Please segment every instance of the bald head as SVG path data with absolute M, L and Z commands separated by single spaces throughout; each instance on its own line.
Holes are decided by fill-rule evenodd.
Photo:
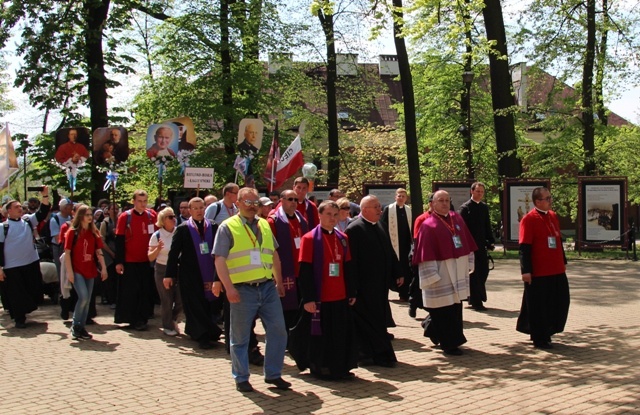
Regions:
M 362 199 L 360 203 L 361 211 L 361 215 L 367 220 L 371 222 L 377 222 L 380 218 L 382 210 L 381 209 L 381 205 L 377 197 L 373 195 L 367 195 Z
M 434 193 L 432 205 L 435 212 L 441 215 L 445 215 L 449 214 L 451 201 L 449 194 L 443 190 L 439 190 Z

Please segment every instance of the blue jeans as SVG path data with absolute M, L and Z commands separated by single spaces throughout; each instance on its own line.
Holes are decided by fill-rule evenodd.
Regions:
M 232 362 L 232 375 L 237 383 L 248 381 L 249 377 L 248 345 L 253 322 L 256 315 L 261 318 L 266 334 L 266 341 L 264 367 L 265 379 L 275 379 L 280 377 L 284 362 L 284 357 L 287 341 L 287 335 L 280 298 L 273 282 L 269 281 L 258 286 L 240 285 L 235 286 L 240 295 L 241 301 L 237 303 L 230 303 L 230 351 Z
M 84 327 L 86 322 L 89 310 L 89 306 L 94 284 L 94 278 L 88 279 L 77 273 L 74 273 L 74 281 L 73 285 L 78 297 L 75 307 L 73 317 L 73 325 L 77 327 Z

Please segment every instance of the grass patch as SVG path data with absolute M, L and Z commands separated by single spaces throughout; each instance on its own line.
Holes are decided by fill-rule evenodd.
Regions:
M 584 251 L 580 252 L 573 250 L 564 250 L 568 261 L 583 260 L 629 260 L 633 259 L 633 252 L 630 250 L 627 258 L 627 253 L 619 248 L 604 248 L 603 251 Z M 508 250 L 505 252 L 501 249 L 497 249 L 490 254 L 495 261 L 506 259 L 519 259 L 518 250 Z M 640 251 L 636 254 L 640 257 Z

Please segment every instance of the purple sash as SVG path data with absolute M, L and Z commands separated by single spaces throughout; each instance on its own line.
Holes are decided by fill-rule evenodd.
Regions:
M 285 288 L 285 296 L 281 298 L 283 310 L 297 310 L 299 306 L 299 302 L 294 264 L 299 260 L 292 257 L 293 247 L 293 241 L 290 230 L 289 220 L 281 207 L 276 210 L 275 219 L 276 239 L 279 246 L 277 250 L 281 261 L 283 284 Z M 308 229 L 307 223 L 300 213 L 296 211 L 295 214 L 300 223 L 301 231 L 304 236 Z
M 203 283 L 203 288 L 205 297 L 208 301 L 212 301 L 216 298 L 213 294 L 211 290 L 214 279 L 214 263 L 212 253 L 213 242 L 214 240 L 212 227 L 208 220 L 204 218 L 204 240 L 203 240 L 193 219 L 191 217 L 187 223 L 193 242 Z M 206 242 L 208 246 L 208 254 L 202 254 L 200 248 L 200 242 Z
M 313 265 L 315 286 L 316 288 L 316 298 L 321 298 L 322 279 L 324 268 L 324 251 L 323 234 L 321 226 L 319 224 L 311 231 L 313 236 L 314 246 Z M 316 313 L 313 314 L 311 320 L 311 335 L 322 335 L 321 324 L 321 315 L 320 311 L 321 305 L 321 301 L 316 301 Z M 346 259 L 348 248 L 344 234 L 338 230 L 334 230 L 336 236 L 340 241 L 343 248 L 342 259 L 343 263 Z

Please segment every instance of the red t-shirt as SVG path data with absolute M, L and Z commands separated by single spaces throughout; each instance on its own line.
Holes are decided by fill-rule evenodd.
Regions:
M 154 211 L 150 210 L 141 214 L 137 213 L 135 210 L 131 209 L 131 214 L 130 225 L 127 227 L 127 219 L 128 213 L 125 211 L 119 215 L 115 232 L 116 236 L 125 236 L 125 262 L 135 263 L 144 262 L 148 262 L 148 247 L 151 236 L 156 229 L 155 224 L 157 219 L 157 215 Z
M 103 243 L 100 236 L 84 229 L 78 231 L 78 237 L 74 246 L 75 229 L 70 229 L 65 233 L 64 244 L 64 250 L 71 250 L 72 265 L 74 273 L 78 273 L 87 279 L 95 278 L 98 274 L 95 253 L 97 249 L 103 249 Z
M 349 250 L 345 258 L 343 246 L 337 236 L 335 231 L 330 234 L 323 232 L 323 242 L 324 250 L 322 284 L 322 290 L 320 297 L 320 302 L 337 301 L 346 299 L 346 286 L 344 276 L 344 263 L 351 260 Z M 300 252 L 300 262 L 305 262 L 313 264 L 314 246 L 313 233 L 309 232 L 302 237 Z M 339 263 L 339 276 L 335 277 L 329 275 L 329 263 Z M 345 234 L 345 241 L 348 247 L 348 239 Z
M 307 221 L 309 225 L 310 230 L 319 224 L 319 215 L 318 210 L 316 206 L 313 202 L 307 200 L 304 202 L 308 202 L 310 211 L 312 218 L 309 218 L 307 214 L 307 206 L 306 208 L 307 203 L 298 203 L 296 208 Z
M 547 214 L 542 214 L 534 209 L 523 217 L 520 223 L 519 234 L 519 244 L 531 244 L 532 266 L 532 277 L 541 277 L 561 274 L 565 272 L 565 268 L 559 222 L 555 213 L 549 210 Z M 549 237 L 554 237 L 555 241 L 555 248 L 549 248 Z
M 415 219 L 413 231 L 413 237 L 416 241 L 418 239 L 418 235 L 419 233 L 420 227 L 425 220 L 430 216 L 430 212 L 428 211 L 420 215 Z
M 300 222 L 297 217 L 292 218 L 288 218 L 290 235 L 291 240 L 292 254 L 291 258 L 293 259 L 294 264 L 294 275 L 297 277 L 299 274 L 299 267 L 300 267 L 298 259 L 300 249 L 296 247 L 295 242 L 295 238 L 301 238 L 303 234 L 302 231 Z M 274 236 L 278 239 L 278 235 L 273 217 L 268 217 L 267 220 L 270 226 Z M 280 256 L 281 261 L 283 256 Z
M 69 222 L 64 223 L 60 225 L 60 230 L 58 236 L 58 243 L 59 245 L 64 247 L 65 245 L 65 238 L 66 234 L 70 227 Z

